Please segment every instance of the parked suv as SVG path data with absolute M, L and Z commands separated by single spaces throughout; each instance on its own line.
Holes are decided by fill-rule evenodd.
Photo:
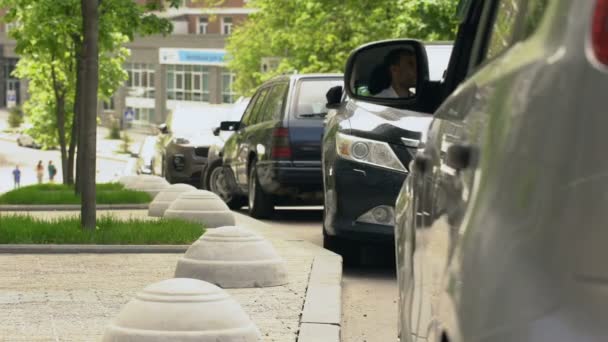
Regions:
M 498 341 L 606 341 L 608 327 L 605 323 L 608 310 L 608 285 L 606 211 L 608 161 L 603 143 L 608 120 L 605 107 L 608 80 L 608 1 L 532 0 L 462 0 L 459 9 L 459 30 L 445 81 L 437 87 L 425 87 L 424 73 L 417 73 L 415 95 L 389 99 L 359 94 L 354 86 L 347 87 L 347 94 L 360 101 L 435 113 L 424 143 L 419 148 L 396 204 L 397 217 L 396 234 L 398 284 L 400 292 L 399 328 L 401 341 L 465 342 Z M 402 41 L 392 43 L 380 42 L 363 47 L 353 54 L 345 75 L 345 84 L 356 84 L 356 65 L 365 61 L 366 51 L 409 45 L 422 71 L 426 63 L 421 43 Z
M 161 133 L 159 137 L 158 153 L 162 166 L 162 175 L 171 183 L 188 183 L 199 186 L 202 168 L 206 162 L 209 147 L 217 142 L 218 138 L 213 135 L 213 129 L 217 127 L 221 121 L 230 119 L 232 105 L 200 105 L 180 104 L 168 116 L 166 123 L 159 126 Z
M 335 103 L 328 104 L 334 109 L 326 124 L 323 147 L 323 168 L 325 203 L 323 226 L 323 239 L 325 247 L 342 254 L 346 258 L 358 258 L 359 243 L 383 243 L 392 245 L 394 238 L 394 205 L 400 188 L 409 172 L 408 166 L 422 140 L 431 119 L 429 115 L 383 105 L 373 105 L 357 100 L 341 98 L 341 88 Z M 365 64 L 361 63 L 358 73 L 358 91 L 377 93 L 389 87 L 389 83 L 381 84 L 372 82 L 371 77 L 383 78 L 382 82 L 390 82 L 382 73 L 388 73 L 390 53 L 399 49 L 399 44 L 389 49 L 370 49 L 366 55 Z M 440 82 L 447 67 L 452 49 L 452 43 L 426 45 L 430 68 L 428 80 Z
M 222 130 L 236 131 L 225 144 L 224 149 L 223 162 L 232 192 L 237 196 L 248 196 L 249 214 L 257 218 L 267 217 L 272 214 L 275 204 L 314 203 L 322 203 L 321 148 L 321 142 L 323 131 L 323 119 L 327 112 L 325 94 L 331 87 L 342 84 L 342 74 L 310 74 L 302 75 L 280 76 L 265 83 L 256 91 L 240 122 L 223 122 L 221 126 Z

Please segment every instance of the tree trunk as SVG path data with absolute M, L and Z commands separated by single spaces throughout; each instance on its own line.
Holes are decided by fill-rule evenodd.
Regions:
M 59 140 L 61 155 L 61 164 L 63 180 L 63 184 L 68 184 L 68 163 L 66 142 L 65 131 L 65 95 L 57 91 L 56 100 L 56 111 Z
M 99 80 L 98 47 L 98 18 L 98 0 L 81 0 L 82 6 L 83 30 L 83 61 L 85 73 L 83 80 L 87 82 L 83 87 L 83 117 L 81 134 L 83 135 L 84 149 L 81 151 L 83 155 L 82 168 L 79 172 L 81 177 L 82 194 L 81 199 L 81 222 L 84 229 L 95 229 L 96 225 L 96 190 L 95 186 L 96 180 L 96 128 L 98 80 Z
M 85 149 L 84 145 L 84 134 L 80 133 L 82 126 L 84 112 L 82 107 L 83 103 L 83 93 L 84 95 L 83 86 L 85 85 L 84 78 L 84 69 L 82 45 L 81 43 L 75 44 L 76 54 L 77 75 L 75 96 L 74 117 L 75 133 L 77 144 L 76 169 L 76 174 L 75 193 L 80 196 L 82 187 L 81 181 L 83 178 L 81 175 L 82 164 L 84 153 L 79 153 Z M 74 39 L 80 39 L 79 37 Z
M 53 82 L 53 89 L 55 97 L 55 112 L 56 112 L 58 136 L 60 146 L 61 156 L 61 164 L 63 179 L 63 183 L 66 184 L 68 179 L 67 174 L 67 151 L 66 147 L 65 126 L 65 94 L 64 89 L 57 81 L 57 77 L 54 66 L 51 69 L 51 75 Z M 54 56 L 52 58 L 54 61 Z

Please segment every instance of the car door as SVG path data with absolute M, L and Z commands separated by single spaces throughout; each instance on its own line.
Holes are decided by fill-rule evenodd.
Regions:
M 247 187 L 248 172 L 247 170 L 250 152 L 255 151 L 255 144 L 256 126 L 259 122 L 261 110 L 267 98 L 267 96 L 271 88 L 271 85 L 266 85 L 261 88 L 252 107 L 251 113 L 241 125 L 235 135 L 237 135 L 237 152 L 234 164 L 234 170 L 237 183 L 244 192 Z
M 242 116 L 240 122 L 239 127 L 226 141 L 224 145 L 223 152 L 224 155 L 223 160 L 223 165 L 230 169 L 231 173 L 234 175 L 235 181 L 238 181 L 237 176 L 237 171 L 239 168 L 239 150 L 242 138 L 241 133 L 251 120 L 253 111 L 260 97 L 261 90 L 258 90 L 253 96 Z
M 493 114 L 510 107 L 509 93 L 517 79 L 528 76 L 528 66 L 524 63 L 512 62 L 517 53 L 517 43 L 526 38 L 531 28 L 526 20 L 526 30 L 521 28 L 532 5 L 536 11 L 538 3 L 545 3 L 547 0 L 494 0 L 486 3 L 483 16 L 487 19 L 480 24 L 469 64 L 469 77 L 444 103 L 437 111 L 429 131 L 428 140 L 422 158 L 431 164 L 426 169 L 423 186 L 427 191 L 422 192 L 427 198 L 421 198 L 420 202 L 429 203 L 416 230 L 415 237 L 416 250 L 414 260 L 414 275 L 418 277 L 414 297 L 413 313 L 417 318 L 413 324 L 416 336 L 433 341 L 439 340 L 440 334 L 448 331 L 452 341 L 460 341 L 461 327 L 458 323 L 461 318 L 472 318 L 459 310 L 466 306 L 457 307 L 457 302 L 462 305 L 459 289 L 463 281 L 459 274 L 458 264 L 452 261 L 467 227 L 463 222 L 481 175 L 479 165 L 480 156 L 495 152 L 485 151 L 492 145 L 487 143 L 497 138 L 488 125 Z M 467 298 L 468 302 L 479 300 L 481 298 Z M 469 283 L 465 286 L 479 286 Z

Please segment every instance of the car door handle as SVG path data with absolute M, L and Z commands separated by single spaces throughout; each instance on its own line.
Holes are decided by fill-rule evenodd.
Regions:
M 472 145 L 466 144 L 455 144 L 448 147 L 447 153 L 446 164 L 450 167 L 456 170 L 461 170 L 476 166 L 477 160 L 478 152 L 476 147 Z

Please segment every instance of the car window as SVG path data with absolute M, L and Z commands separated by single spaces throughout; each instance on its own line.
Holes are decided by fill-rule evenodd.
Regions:
M 516 24 L 517 19 L 524 4 L 524 0 L 500 0 L 495 15 L 495 19 L 488 44 L 485 59 L 487 60 L 492 59 L 504 51 L 513 44 L 517 27 Z
M 249 125 L 254 125 L 260 122 L 260 118 L 261 110 L 263 107 L 265 101 L 268 96 L 267 96 L 270 89 L 268 86 L 260 91 L 259 95 L 254 107 L 253 108 L 249 122 Z
M 248 125 L 251 120 L 251 114 L 253 111 L 253 109 L 256 105 L 259 98 L 259 96 L 260 92 L 257 92 L 253 97 L 242 116 L 241 121 L 244 125 Z
M 538 27 L 545 12 L 548 5 L 548 0 L 501 0 L 498 5 L 492 30 L 485 57 L 486 60 L 492 59 L 497 56 L 518 41 L 528 38 Z M 518 33 L 518 27 L 522 30 Z
M 327 102 L 326 95 L 329 89 L 335 86 L 343 86 L 344 83 L 342 79 L 307 79 L 300 81 L 298 87 L 295 114 L 297 118 L 323 118 L 328 111 L 326 107 Z
M 262 122 L 273 120 L 281 120 L 285 100 L 288 87 L 288 83 L 282 83 L 274 86 L 270 92 L 269 92 L 267 100 L 263 108 L 261 114 L 261 118 L 257 121 Z
M 523 22 L 522 34 L 524 39 L 528 38 L 539 26 L 543 18 L 547 8 L 549 4 L 549 0 L 528 0 L 526 13 Z

